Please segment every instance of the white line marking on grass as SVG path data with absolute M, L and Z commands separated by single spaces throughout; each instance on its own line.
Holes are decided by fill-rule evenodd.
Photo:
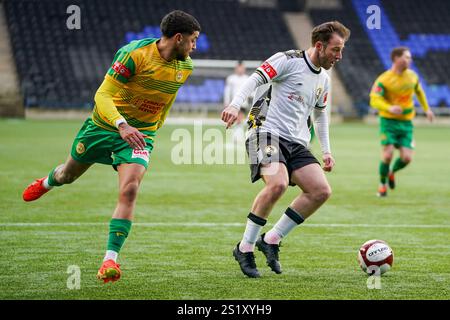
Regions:
M 353 228 L 357 227 L 364 228 L 416 228 L 425 229 L 442 228 L 446 229 L 450 228 L 450 225 L 446 224 L 440 225 L 427 225 L 393 224 L 316 224 L 312 223 L 310 224 L 303 224 L 302 228 L 306 227 L 319 228 Z M 137 222 L 132 225 L 134 226 L 149 227 L 244 227 L 245 223 L 220 223 L 198 222 L 175 223 L 167 222 L 153 222 L 149 223 Z M 0 227 L 50 227 L 57 226 L 55 227 L 76 226 L 104 226 L 109 224 L 97 222 L 92 223 L 86 222 L 62 222 L 58 223 L 48 222 L 19 222 L 17 223 L 0 223 Z

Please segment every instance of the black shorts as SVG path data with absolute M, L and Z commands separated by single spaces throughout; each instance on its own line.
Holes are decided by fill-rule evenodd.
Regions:
M 271 134 L 266 132 L 260 132 L 257 130 L 250 135 L 246 141 L 246 149 L 250 161 L 251 181 L 255 182 L 261 178 L 260 171 L 262 164 L 268 164 L 274 162 L 280 162 L 286 165 L 290 179 L 292 172 L 295 170 L 310 164 L 315 163 L 320 164 L 319 162 L 306 147 L 298 143 L 289 141 L 280 137 Z M 295 185 L 295 184 L 290 181 L 290 185 Z

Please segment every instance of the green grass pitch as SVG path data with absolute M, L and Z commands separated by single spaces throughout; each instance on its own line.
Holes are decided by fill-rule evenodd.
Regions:
M 334 171 L 327 176 L 334 191 L 331 199 L 301 226 L 293 231 L 283 242 L 280 255 L 284 273 L 279 275 L 270 272 L 261 253 L 256 252 L 256 260 L 263 277 L 259 279 L 248 279 L 242 274 L 232 256 L 232 249 L 240 239 L 252 201 L 262 187 L 262 183 L 250 184 L 248 165 L 174 165 L 171 160 L 171 150 L 177 142 L 171 140 L 171 134 L 178 126 L 167 125 L 160 131 L 151 160 L 151 164 L 141 186 L 132 231 L 119 257 L 123 272 L 122 279 L 118 283 L 103 285 L 95 277 L 105 251 L 109 221 L 117 198 L 117 175 L 109 166 L 95 165 L 75 183 L 53 190 L 36 202 L 26 203 L 21 200 L 22 189 L 34 179 L 45 175 L 56 165 L 64 161 L 82 121 L 39 121 L 1 120 L 0 125 L 0 265 L 0 299 L 325 299 L 450 299 L 450 160 L 449 128 L 442 126 L 417 126 L 415 133 L 417 147 L 413 163 L 397 175 L 398 186 L 385 200 L 375 197 L 378 180 L 377 174 L 380 150 L 377 126 L 361 124 L 336 124 L 331 127 L 331 142 L 337 164 Z M 360 269 L 357 262 L 357 250 L 368 239 L 386 240 L 394 250 L 394 268 L 381 278 L 381 289 L 367 289 L 367 277 Z M 290 188 L 275 207 L 264 232 L 274 223 L 300 190 Z M 68 269 L 71 265 L 79 266 L 81 274 L 80 289 L 67 289 Z M 318 148 L 316 140 L 312 149 L 318 156 Z

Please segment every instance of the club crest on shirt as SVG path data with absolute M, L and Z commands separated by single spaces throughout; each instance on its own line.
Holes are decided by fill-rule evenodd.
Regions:
M 84 153 L 86 149 L 85 148 L 84 144 L 82 142 L 78 142 L 78 144 L 76 146 L 76 151 L 79 155 L 80 154 Z
M 318 100 L 323 90 L 324 89 L 320 87 L 316 89 L 316 93 L 315 94 L 316 100 Z
M 274 146 L 272 145 L 268 145 L 264 148 L 264 152 L 267 157 L 270 157 L 278 153 L 278 149 Z
M 181 81 L 183 77 L 183 72 L 181 71 L 177 71 L 176 76 L 176 80 L 177 82 L 181 82 Z

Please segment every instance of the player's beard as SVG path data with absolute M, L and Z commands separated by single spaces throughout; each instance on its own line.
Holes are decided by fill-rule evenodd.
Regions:
M 331 68 L 331 64 L 328 59 L 326 55 L 325 55 L 321 57 L 320 53 L 318 53 L 318 60 L 321 67 L 327 70 Z
M 325 52 L 326 48 L 327 47 L 323 47 L 322 52 L 317 52 L 317 60 L 319 63 L 320 67 L 321 67 L 327 70 L 331 68 L 331 63 L 330 63 L 328 58 Z M 323 55 L 320 54 L 324 53 L 323 54 Z
M 185 55 L 181 54 L 177 54 L 176 59 L 177 60 L 181 61 L 185 61 L 187 57 Z
M 185 61 L 189 56 L 190 55 L 183 50 L 181 49 L 177 51 L 176 56 L 176 60 L 183 61 Z
M 175 56 L 176 60 L 183 61 L 185 61 L 189 56 L 189 52 L 186 52 L 185 45 L 184 41 L 183 40 L 176 48 L 176 52 Z

